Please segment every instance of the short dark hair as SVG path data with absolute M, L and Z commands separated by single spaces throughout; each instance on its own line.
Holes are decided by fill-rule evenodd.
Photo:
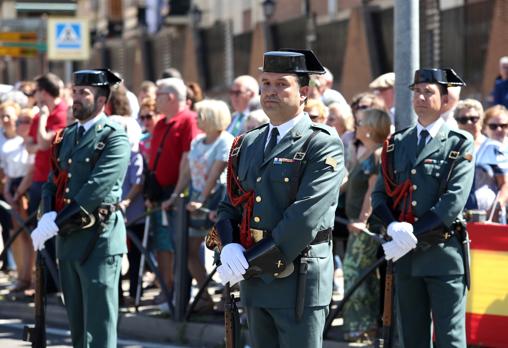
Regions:
M 95 97 L 95 101 L 96 99 L 102 96 L 106 97 L 106 104 L 108 100 L 110 95 L 110 87 L 108 86 L 96 86 L 96 90 L 97 90 Z
M 439 88 L 441 95 L 441 96 L 448 95 L 448 86 L 443 84 L 437 84 Z
M 37 89 L 41 89 L 45 91 L 50 95 L 55 98 L 60 97 L 60 90 L 63 85 L 62 80 L 56 75 L 52 73 L 45 73 L 47 74 L 40 75 L 35 78 L 36 86 Z
M 301 87 L 308 86 L 310 82 L 310 79 L 309 74 L 297 74 L 297 80 L 300 86 Z

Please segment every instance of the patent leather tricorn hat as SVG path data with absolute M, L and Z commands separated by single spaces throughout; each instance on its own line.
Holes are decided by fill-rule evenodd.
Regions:
M 418 83 L 433 83 L 443 85 L 448 87 L 459 86 L 466 86 L 466 84 L 457 74 L 453 69 L 449 68 L 440 69 L 438 68 L 423 68 L 415 71 L 414 80 L 412 84 L 408 87 L 411 89 Z
M 324 74 L 325 70 L 323 66 L 319 61 L 315 54 L 311 50 L 289 49 L 282 49 L 278 51 L 269 51 L 264 54 L 264 62 L 263 67 L 258 68 L 263 72 L 284 73 L 299 74 Z
M 80 70 L 73 73 L 73 84 L 76 86 L 95 86 L 100 87 L 113 86 L 121 82 L 123 80 L 110 70 L 108 69 L 91 69 L 87 70 Z

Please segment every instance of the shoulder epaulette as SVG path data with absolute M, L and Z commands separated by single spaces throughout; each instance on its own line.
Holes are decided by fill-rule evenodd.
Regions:
M 459 137 L 467 139 L 472 137 L 465 131 L 457 129 L 450 129 L 449 134 L 455 135 Z
M 104 126 L 108 126 L 114 130 L 122 129 L 119 127 L 122 127 L 119 123 L 115 122 L 109 121 L 109 118 L 104 124 Z
M 244 133 L 246 133 L 246 134 L 256 130 L 261 129 L 269 125 L 269 123 L 265 123 L 261 125 L 250 130 Z
M 330 135 L 332 134 L 332 131 L 330 127 L 326 125 L 318 123 L 312 122 L 311 124 L 311 128 L 317 129 L 322 131 Z

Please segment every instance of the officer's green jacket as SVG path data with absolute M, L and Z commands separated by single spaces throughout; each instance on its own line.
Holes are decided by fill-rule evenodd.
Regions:
M 79 144 L 75 145 L 76 134 L 79 126 L 78 122 L 65 128 L 62 142 L 57 160 L 63 170 L 68 170 L 69 176 L 65 193 L 65 199 L 75 201 L 86 211 L 93 214 L 102 203 L 119 203 L 121 196 L 121 188 L 128 164 L 130 152 L 130 147 L 126 133 L 121 126 L 109 119 L 106 115 L 102 114 L 97 122 L 80 139 Z M 111 215 L 89 258 L 120 254 L 127 252 L 126 243 L 126 233 L 124 221 L 121 213 L 119 210 Z M 62 260 L 79 260 L 92 237 L 100 227 L 98 223 L 90 228 L 76 231 L 67 236 L 57 236 L 57 257 Z M 43 198 L 48 195 L 54 198 L 57 189 L 53 181 L 53 173 L 51 171 L 47 182 L 43 187 Z M 95 151 L 100 151 L 100 156 L 94 165 L 93 160 Z M 102 139 L 106 133 L 108 132 L 107 139 Z
M 473 142 L 470 134 L 460 130 L 451 129 L 444 122 L 436 136 L 429 141 L 418 156 L 416 155 L 417 139 L 417 130 L 416 126 L 398 132 L 393 135 L 394 150 L 390 154 L 395 181 L 400 184 L 410 177 L 413 186 L 412 201 L 408 201 L 416 220 L 424 215 L 428 210 L 433 211 L 445 226 L 450 227 L 453 221 L 460 216 L 470 192 L 474 175 Z M 397 261 L 397 272 L 417 276 L 428 276 L 457 275 L 464 274 L 464 267 L 460 244 L 457 238 L 450 238 L 446 242 L 428 247 L 418 247 Z M 391 208 L 392 202 L 385 190 L 384 179 L 381 172 L 372 195 L 372 204 L 374 211 L 379 204 L 386 204 Z M 460 140 L 466 138 L 459 150 L 458 157 L 449 178 L 447 178 L 450 167 L 444 164 L 451 161 L 455 154 L 452 154 Z M 440 194 L 440 184 L 445 180 L 444 193 Z M 402 210 L 402 202 L 397 211 Z M 394 214 L 395 219 L 399 219 L 398 214 Z
M 274 241 L 289 262 L 294 261 L 311 242 L 319 231 L 333 227 L 339 190 L 344 174 L 343 146 L 335 130 L 326 126 L 312 123 L 306 113 L 302 118 L 278 143 L 269 156 L 263 159 L 263 155 L 269 127 L 265 125 L 246 133 L 239 155 L 238 168 L 236 173 L 243 188 L 247 191 L 254 190 L 255 200 L 251 222 L 251 228 L 271 231 Z M 297 277 L 295 273 L 285 278 L 275 278 L 271 275 L 266 274 L 261 277 L 245 280 L 240 283 L 243 302 L 248 306 L 280 308 L 290 308 L 295 306 L 297 283 Z M 331 299 L 333 274 L 332 247 L 331 242 L 312 245 L 309 254 L 309 268 L 306 285 L 305 298 L 305 306 L 321 306 L 328 305 Z M 295 201 L 289 202 L 290 186 L 297 185 L 298 178 L 293 176 L 292 168 L 295 164 L 294 156 L 314 130 L 318 131 L 317 135 L 312 139 L 305 156 L 305 160 Z M 238 224 L 242 216 L 242 207 L 233 207 L 227 198 L 219 207 L 219 220 L 229 219 Z

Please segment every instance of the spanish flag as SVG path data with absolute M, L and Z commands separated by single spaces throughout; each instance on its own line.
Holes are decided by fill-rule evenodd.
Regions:
M 468 344 L 490 347 L 508 347 L 508 225 L 477 223 L 468 223 L 468 230 L 471 243 L 471 290 L 468 295 L 466 319 L 467 337 Z

